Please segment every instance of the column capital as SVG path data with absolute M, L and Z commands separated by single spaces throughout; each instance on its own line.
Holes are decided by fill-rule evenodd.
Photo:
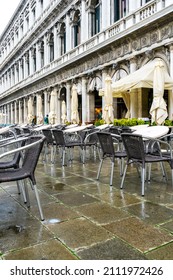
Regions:
M 167 45 L 165 45 L 169 47 L 170 52 L 173 52 L 173 44 L 171 43 Z

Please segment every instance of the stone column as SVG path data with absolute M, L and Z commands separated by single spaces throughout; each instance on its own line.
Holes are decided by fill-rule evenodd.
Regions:
M 27 52 L 24 57 L 24 79 L 28 77 L 28 67 L 29 59 L 29 55 Z
M 36 47 L 36 54 L 35 52 L 36 56 L 36 71 L 40 69 L 41 67 L 41 59 L 40 46 L 41 42 L 39 42 L 41 41 L 37 42 Z
M 18 72 L 19 70 L 18 65 L 19 64 L 15 63 L 14 68 L 14 79 L 15 79 L 14 83 L 17 84 L 18 82 Z
M 33 72 L 33 58 L 34 52 L 33 48 L 29 50 L 29 63 L 30 71 L 30 75 L 33 74 L 34 70 Z
M 14 122 L 13 108 L 13 104 L 12 102 L 10 108 L 11 106 L 11 124 L 15 123 Z
M 57 116 L 57 122 L 59 125 L 62 121 L 61 116 L 61 103 L 60 98 L 58 98 L 57 103 L 57 113 L 58 111 Z M 61 96 L 59 94 L 58 92 L 58 96 Z
M 82 43 L 88 39 L 88 12 L 86 10 L 86 1 L 84 0 L 82 0 L 81 7 L 81 43 Z
M 107 73 L 107 69 L 103 69 L 102 72 L 102 87 L 104 90 L 105 86 L 105 81 L 108 71 Z M 103 95 L 102 100 L 102 112 L 103 112 L 105 104 L 105 99 Z
M 44 5 L 44 9 L 50 4 L 50 0 L 45 0 L 43 1 Z
M 17 101 L 15 101 L 14 104 L 14 123 L 17 124 L 18 124 L 18 117 L 17 112 L 18 114 L 17 109 Z
M 86 77 L 82 77 L 82 124 L 84 125 L 86 123 L 87 119 L 87 81 Z
M 21 59 L 20 58 L 18 63 L 19 75 L 19 81 L 21 81 L 23 79 L 22 72 L 23 60 Z
M 46 88 L 44 91 L 44 118 L 48 113 L 49 115 L 49 110 L 48 95 L 48 91 Z
M 14 66 L 12 66 L 11 71 L 11 86 L 13 86 L 15 82 L 15 75 Z M 5 87 L 6 89 L 6 85 L 5 83 Z M 5 78 L 5 80 L 6 80 L 6 79 Z
M 104 0 L 102 0 L 101 9 L 101 15 L 102 29 L 106 29 L 109 25 L 110 27 L 110 14 L 111 10 L 110 5 L 110 1 Z
M 58 52 L 59 54 L 58 47 L 59 47 L 58 44 L 58 40 L 57 29 L 57 25 L 55 25 L 53 30 L 54 36 L 54 60 L 58 58 Z
M 24 124 L 27 124 L 28 123 L 27 118 L 27 104 L 26 99 L 24 96 L 23 103 L 23 114 L 24 118 L 23 116 L 24 120 Z
M 36 19 L 40 16 L 41 12 L 41 5 L 40 0 L 36 0 Z
M 6 125 L 7 121 L 7 105 L 4 105 L 4 122 Z
M 92 35 L 92 29 L 94 28 L 91 28 L 93 23 L 92 22 L 92 15 L 94 12 L 94 10 L 89 9 L 88 12 L 88 24 L 89 28 L 88 33 L 89 38 L 92 37 L 93 33 Z
M 19 119 L 18 123 L 21 124 L 23 123 L 22 116 L 22 103 L 20 99 L 18 105 L 19 115 Z
M 131 90 L 130 97 L 130 118 L 137 118 L 138 116 L 138 112 L 142 112 L 142 104 L 141 102 L 137 102 L 139 101 L 138 98 L 138 90 L 136 89 L 132 91 Z M 137 64 L 136 63 L 136 59 L 134 58 L 133 57 L 130 61 L 130 73 L 134 73 L 132 72 L 136 71 Z
M 68 52 L 71 48 L 71 34 L 70 19 L 70 15 L 68 14 L 66 14 L 66 51 Z
M 50 124 L 54 124 L 57 123 L 57 87 L 54 87 L 51 92 L 50 101 L 50 109 L 49 118 L 49 122 Z
M 68 83 L 66 85 L 66 101 L 67 115 L 67 121 L 70 122 L 71 120 L 71 90 L 70 92 L 71 85 L 72 84 Z
M 56 109 L 56 123 L 61 123 L 59 122 L 60 118 L 60 112 L 62 111 L 59 110 L 58 103 L 59 100 L 58 99 L 59 86 L 55 86 L 56 96 L 55 111 Z

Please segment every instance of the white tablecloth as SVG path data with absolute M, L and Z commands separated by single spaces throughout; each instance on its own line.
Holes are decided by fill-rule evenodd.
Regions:
M 72 133 L 76 132 L 81 131 L 87 128 L 87 125 L 81 125 L 83 126 L 78 126 L 67 129 L 66 129 L 62 132 L 67 133 Z
M 137 134 L 142 135 L 145 139 L 145 137 L 152 138 L 159 138 L 165 135 L 169 132 L 169 127 L 165 126 L 147 126 L 149 127 L 144 127 L 133 132 L 133 134 Z

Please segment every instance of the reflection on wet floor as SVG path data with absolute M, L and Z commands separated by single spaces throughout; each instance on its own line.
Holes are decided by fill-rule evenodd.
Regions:
M 160 166 L 156 164 L 152 166 L 152 179 L 150 183 L 145 185 L 145 198 L 141 197 L 141 183 L 137 173 L 136 168 L 131 167 L 126 177 L 123 190 L 119 189 L 121 180 L 119 173 L 118 161 L 115 165 L 113 182 L 113 186 L 109 187 L 110 169 L 110 161 L 105 161 L 104 166 L 99 181 L 96 180 L 97 171 L 99 160 L 91 158 L 87 160 L 85 164 L 80 163 L 79 158 L 76 156 L 72 163 L 62 168 L 60 163 L 57 159 L 54 165 L 50 165 L 49 161 L 43 163 L 41 159 L 37 166 L 36 175 L 38 188 L 45 218 L 43 222 L 40 221 L 37 205 L 32 190 L 29 191 L 31 204 L 30 210 L 23 202 L 22 195 L 18 195 L 16 183 L 1 184 L 0 189 L 0 259 L 20 259 L 45 260 L 60 259 L 65 260 L 78 259 L 173 259 L 173 189 L 171 185 L 171 179 L 166 183 L 160 170 Z M 168 179 L 172 178 L 168 167 Z

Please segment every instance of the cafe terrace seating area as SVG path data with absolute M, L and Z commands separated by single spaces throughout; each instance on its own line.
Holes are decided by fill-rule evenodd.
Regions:
M 117 127 L 107 124 L 96 127 L 92 125 L 57 125 L 22 126 L 14 125 L 0 128 L 0 195 L 1 199 L 0 210 L 0 259 L 5 260 L 29 259 L 34 260 L 65 260 L 96 259 L 100 260 L 147 259 L 173 259 L 173 174 L 172 133 L 171 128 L 164 126 L 157 126 L 141 125 L 130 127 Z

